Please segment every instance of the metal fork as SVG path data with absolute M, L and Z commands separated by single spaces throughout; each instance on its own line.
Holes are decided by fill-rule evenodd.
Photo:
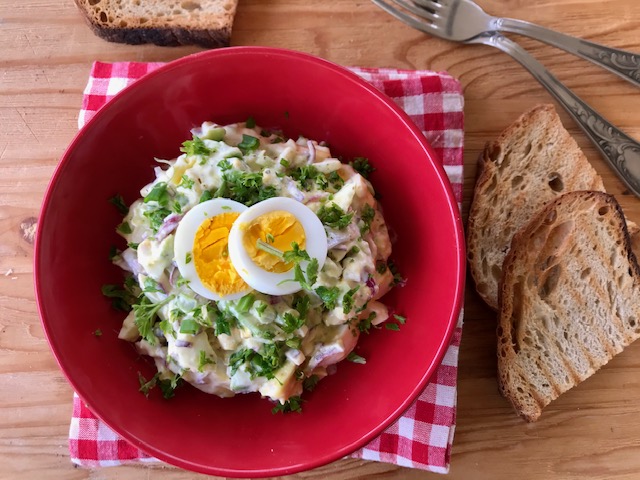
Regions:
M 479 25 L 485 25 L 483 15 L 492 19 L 478 7 L 471 9 L 468 4 L 474 5 L 468 0 L 441 0 L 437 2 L 430 0 L 373 0 L 371 1 L 395 17 L 412 27 L 434 36 L 448 40 L 472 44 L 484 44 L 497 48 L 510 55 L 530 72 L 552 95 L 567 111 L 599 150 L 605 159 L 625 184 L 636 196 L 640 197 L 640 143 L 628 136 L 609 122 L 562 83 L 522 47 L 495 31 L 488 31 Z M 474 12 L 465 23 L 461 23 L 457 12 Z M 474 18 L 476 23 L 474 28 L 471 22 Z M 621 52 L 631 56 L 628 52 Z M 638 61 L 636 56 L 633 61 Z

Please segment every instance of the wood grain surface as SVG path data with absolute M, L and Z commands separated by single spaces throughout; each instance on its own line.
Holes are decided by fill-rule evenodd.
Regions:
M 171 48 L 111 44 L 92 35 L 71 0 L 0 0 L 0 479 L 139 479 L 183 480 L 206 477 L 168 467 L 121 467 L 93 470 L 74 468 L 69 460 L 67 438 L 73 392 L 55 363 L 43 334 L 35 303 L 32 278 L 33 236 L 45 187 L 60 157 L 76 131 L 82 95 L 92 61 L 169 61 L 199 50 L 193 47 Z M 559 478 L 640 479 L 640 343 L 631 346 L 593 377 L 549 405 L 538 423 L 528 425 L 515 416 L 496 390 L 495 315 L 479 301 L 468 278 L 464 330 L 460 358 L 458 419 L 449 478 L 456 479 Z M 488 47 L 460 45 L 432 38 L 401 24 L 366 0 L 240 0 L 232 40 L 233 45 L 262 45 L 284 47 L 309 52 L 343 65 L 445 70 L 461 80 L 465 94 L 465 217 L 475 177 L 475 163 L 482 146 L 525 110 L 538 103 L 552 101 L 544 89 L 508 56 Z M 640 52 L 640 5 L 637 0 L 482 0 L 478 3 L 493 14 L 521 18 L 607 45 Z M 638 89 L 595 66 L 532 40 L 517 39 L 575 92 L 630 135 L 640 140 L 640 95 Z M 428 479 L 438 475 L 373 462 L 343 460 L 287 479 Z M 561 117 L 630 218 L 640 223 L 640 200 L 628 193 L 569 117 L 561 110 Z

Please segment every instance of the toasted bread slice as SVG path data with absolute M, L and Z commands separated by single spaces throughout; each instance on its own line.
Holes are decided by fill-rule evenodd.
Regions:
M 132 44 L 152 43 L 163 46 L 189 45 L 194 44 L 209 48 L 229 46 L 233 22 L 238 0 L 191 0 L 187 1 L 173 0 L 74 0 L 78 7 L 83 14 L 94 33 L 108 41 Z
M 504 274 L 501 290 L 501 306 L 498 333 L 498 379 L 501 392 L 511 403 L 516 411 L 528 421 L 536 421 L 543 408 L 560 395 L 590 376 L 640 336 L 640 268 L 632 251 L 624 215 L 614 197 L 600 192 L 570 192 L 550 203 L 514 236 L 511 249 L 503 265 Z
M 498 310 L 498 285 L 502 275 L 502 265 L 511 243 L 512 236 L 536 213 L 548 202 L 569 191 L 582 190 L 604 190 L 603 182 L 574 140 L 566 130 L 552 105 L 540 105 L 525 113 L 511 125 L 494 141 L 487 144 L 479 160 L 479 173 L 469 214 L 467 241 L 467 250 L 470 269 L 480 296 L 494 309 Z

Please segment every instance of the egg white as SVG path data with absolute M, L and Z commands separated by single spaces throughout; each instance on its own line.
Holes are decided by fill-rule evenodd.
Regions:
M 219 198 L 203 202 L 190 209 L 181 220 L 176 230 L 174 244 L 174 255 L 177 266 L 182 276 L 189 281 L 189 287 L 199 295 L 212 300 L 234 300 L 240 298 L 248 292 L 250 288 L 239 292 L 227 295 L 223 297 L 206 287 L 202 282 L 196 270 L 194 258 L 187 262 L 187 256 L 193 256 L 194 241 L 196 234 L 203 221 L 224 213 L 236 212 L 241 214 L 249 208 L 244 205 L 229 199 Z
M 327 236 L 323 225 L 315 213 L 305 205 L 293 199 L 286 197 L 274 197 L 256 204 L 241 213 L 232 227 L 229 236 L 229 253 L 231 260 L 237 271 L 247 284 L 257 291 L 271 295 L 284 295 L 293 293 L 302 289 L 300 283 L 294 280 L 294 269 L 281 273 L 269 272 L 256 265 L 244 248 L 242 239 L 245 232 L 242 227 L 259 217 L 273 211 L 285 211 L 293 215 L 302 226 L 305 233 L 305 249 L 311 258 L 317 259 L 320 270 L 325 262 L 327 254 Z M 305 273 L 308 262 L 301 262 L 300 266 Z

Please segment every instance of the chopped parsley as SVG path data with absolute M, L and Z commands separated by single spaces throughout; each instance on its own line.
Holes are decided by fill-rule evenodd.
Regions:
M 109 202 L 114 205 L 119 212 L 123 215 L 124 215 L 128 214 L 129 210 L 129 209 L 125 203 L 123 197 L 119 194 L 117 194 L 110 198 Z
M 298 263 L 302 261 L 309 261 L 310 257 L 306 251 L 307 250 L 300 250 L 299 246 L 297 242 L 292 242 L 291 244 L 292 250 L 287 251 L 283 253 L 283 260 L 287 263 Z
M 321 188 L 328 186 L 329 181 L 325 175 L 312 165 L 304 165 L 290 172 L 289 176 L 298 182 L 301 188 L 308 191 L 313 187 L 314 183 L 318 185 Z
M 259 139 L 250 135 L 243 134 L 241 142 L 237 146 L 242 152 L 245 155 L 258 149 L 260 145 Z
M 385 326 L 386 329 L 394 331 L 399 331 L 400 329 L 399 325 L 394 323 L 386 323 Z
M 376 317 L 377 316 L 376 312 L 371 312 L 367 317 L 367 318 L 361 320 L 358 325 L 358 329 L 362 332 L 365 333 L 369 333 L 370 329 L 373 327 L 375 327 L 372 322 Z
M 231 326 L 229 321 L 223 312 L 218 312 L 216 316 L 214 327 L 215 336 L 216 335 L 224 334 L 229 335 L 231 334 Z
M 272 414 L 297 412 L 300 413 L 302 412 L 302 403 L 303 401 L 300 396 L 294 396 L 289 398 L 290 399 L 283 403 L 279 403 L 274 407 L 272 409 Z
M 123 288 L 117 285 L 109 284 L 102 285 L 101 291 L 104 296 L 111 299 L 111 304 L 114 309 L 127 312 L 131 310 L 131 305 L 136 302 L 136 297 L 129 288 Z
M 192 189 L 194 185 L 194 180 L 185 175 L 182 175 L 180 184 L 178 186 L 188 189 Z
M 349 164 L 359 173 L 364 177 L 368 179 L 370 174 L 377 170 L 372 166 L 371 166 L 367 158 L 363 157 L 355 157 Z
M 190 334 L 194 335 L 198 333 L 200 329 L 200 324 L 194 319 L 190 318 L 186 318 L 181 320 L 180 327 L 180 333 L 185 334 Z
M 306 378 L 303 382 L 303 386 L 304 390 L 309 391 L 313 391 L 315 388 L 317 384 L 320 379 L 320 377 L 316 375 L 311 375 L 310 377 Z
M 121 233 L 126 234 L 131 234 L 132 232 L 132 230 L 130 224 L 127 222 L 123 222 L 117 226 L 117 230 Z
M 336 204 L 332 203 L 328 206 L 324 205 L 318 210 L 317 214 L 322 223 L 330 227 L 338 229 L 342 229 L 348 226 L 351 222 L 353 216 L 353 212 L 348 214 L 342 210 L 343 209 Z
M 204 350 L 200 350 L 199 355 L 198 370 L 199 372 L 203 372 L 205 366 L 211 364 L 215 364 L 215 362 L 212 358 L 208 357 L 205 351 Z
M 139 386 L 139 391 L 143 393 L 147 397 L 148 397 L 150 390 L 156 386 L 160 374 L 158 371 L 148 382 L 145 377 L 138 371 L 138 377 L 140 388 Z
M 393 317 L 401 324 L 405 324 L 406 320 L 406 317 L 396 314 L 394 314 Z
M 343 308 L 343 313 L 348 314 L 352 310 L 354 303 L 354 297 L 355 293 L 359 290 L 360 286 L 361 285 L 357 285 L 357 286 L 347 291 L 344 295 L 342 300 Z
M 326 309 L 331 310 L 335 308 L 340 292 L 339 288 L 335 286 L 332 287 L 320 286 L 315 289 L 315 293 L 319 296 L 323 303 Z
M 215 198 L 221 197 L 228 198 L 250 206 L 268 198 L 277 196 L 277 192 L 275 186 L 264 186 L 262 180 L 262 173 L 248 173 L 235 170 L 224 172 L 222 179 L 222 183 L 214 195 Z
M 94 336 L 98 337 L 102 336 L 102 332 L 101 329 L 96 329 L 93 333 Z
M 310 298 L 306 295 L 301 295 L 303 296 L 296 297 L 293 302 L 293 308 L 298 311 L 299 315 L 301 319 L 306 319 L 309 310 L 310 302 Z
M 375 216 L 375 209 L 368 204 L 365 204 L 361 214 L 361 218 L 363 223 L 360 229 L 361 235 L 363 235 L 369 231 L 371 226 L 371 222 L 372 222 Z
M 256 124 L 255 119 L 251 116 L 249 116 L 246 121 L 245 124 L 246 128 L 252 129 L 255 128 Z
M 359 364 L 366 364 L 366 359 L 363 357 L 359 355 L 354 352 L 352 352 L 345 358 L 349 361 Z
M 175 395 L 174 390 L 183 383 L 180 374 L 175 374 L 169 379 L 160 379 L 160 372 L 156 373 L 148 382 L 143 375 L 138 371 L 138 378 L 140 386 L 139 391 L 143 393 L 148 398 L 149 393 L 154 387 L 159 386 L 162 392 L 163 398 L 168 399 L 172 398 Z
M 268 379 L 275 378 L 274 373 L 281 367 L 284 362 L 284 356 L 282 353 L 281 344 L 277 343 L 270 343 L 263 346 L 261 352 L 257 352 L 251 349 L 243 348 L 233 353 L 229 359 L 230 373 L 233 376 L 241 366 L 246 365 L 246 369 L 252 379 L 258 376 L 262 376 Z
M 152 345 L 155 344 L 156 338 L 153 332 L 153 327 L 155 323 L 157 312 L 167 303 L 173 298 L 173 296 L 169 296 L 161 302 L 155 304 L 150 301 L 146 296 L 142 295 L 139 303 L 132 305 L 135 317 L 134 322 L 141 336 Z
M 381 260 L 376 263 L 376 269 L 377 273 L 382 274 L 384 274 L 387 270 L 387 266 L 385 262 Z
M 191 252 L 187 252 L 185 256 L 185 264 L 189 264 L 192 260 L 192 254 Z
M 169 209 L 162 207 L 158 208 L 152 208 L 142 213 L 149 221 L 150 226 L 154 233 L 157 233 L 164 221 L 166 217 L 172 213 Z
M 213 194 L 209 190 L 205 190 L 201 195 L 199 201 L 199 203 L 203 203 L 204 202 L 212 199 L 213 198 Z
M 227 159 L 226 158 L 218 162 L 217 166 L 219 167 L 221 171 L 225 171 L 231 169 L 232 167 L 231 162 Z
M 393 286 L 400 286 L 404 285 L 406 281 L 399 272 L 394 262 L 390 261 L 389 261 L 387 265 L 389 269 L 389 270 L 393 275 L 393 280 L 391 284 Z
M 156 292 L 160 292 L 164 293 L 159 284 L 159 283 L 152 279 L 147 277 L 144 281 L 144 286 L 143 291 L 146 292 L 151 293 Z
M 152 190 L 144 198 L 144 203 L 148 203 L 153 201 L 157 202 L 160 206 L 167 206 L 170 199 L 170 195 L 168 190 L 168 186 L 166 182 L 159 182 L 153 186 Z
M 289 311 L 283 315 L 283 320 L 284 322 L 282 326 L 283 331 L 288 334 L 292 333 L 304 325 L 304 319 L 299 316 L 297 317 L 291 313 Z
M 193 139 L 189 141 L 185 141 L 182 145 L 180 151 L 185 153 L 189 156 L 199 155 L 206 156 L 210 155 L 211 151 L 207 147 L 202 139 L 196 136 L 193 136 Z

